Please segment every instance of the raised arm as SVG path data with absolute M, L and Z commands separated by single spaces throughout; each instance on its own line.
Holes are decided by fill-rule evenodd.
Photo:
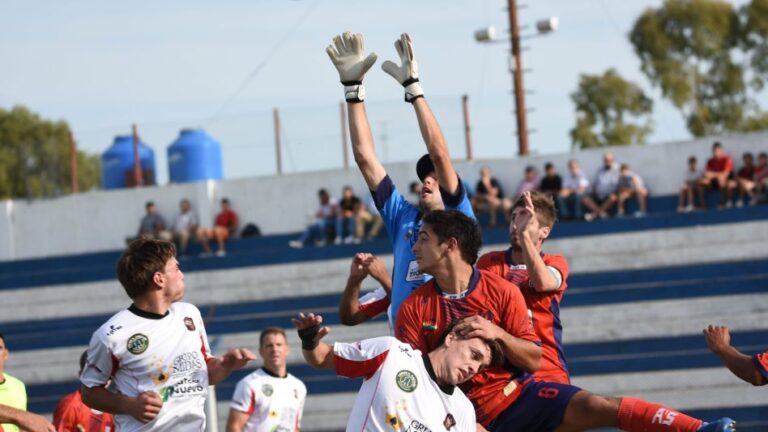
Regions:
M 541 227 L 537 217 L 535 208 L 532 201 L 530 192 L 526 192 L 522 195 L 526 206 L 517 207 L 514 211 L 514 223 L 517 229 L 518 243 L 522 250 L 522 256 L 528 270 L 530 280 L 534 288 L 538 292 L 553 292 L 559 290 L 562 284 L 563 277 L 559 270 L 546 265 L 536 245 L 537 238 L 540 234 Z
M 291 320 L 297 329 L 300 338 L 302 342 L 302 353 L 307 363 L 316 368 L 323 368 L 330 369 L 334 368 L 333 348 L 320 340 L 329 333 L 330 329 L 322 325 L 322 316 L 311 313 L 307 315 L 300 313 L 297 318 Z
M 395 43 L 395 47 L 400 57 L 401 62 L 399 66 L 389 60 L 382 64 L 382 69 L 398 81 L 405 89 L 405 101 L 413 105 L 417 118 L 421 134 L 435 167 L 437 179 L 441 187 L 453 195 L 457 195 L 460 185 L 458 177 L 452 164 L 444 136 L 434 115 L 424 97 L 422 88 L 419 81 L 418 72 L 418 66 L 414 56 L 412 40 L 408 34 L 404 33 Z
M 768 385 L 768 381 L 758 368 L 758 366 L 752 358 L 740 352 L 731 345 L 729 329 L 727 327 L 710 325 L 703 331 L 708 348 L 719 357 L 723 364 L 736 376 L 744 381 L 756 386 Z
M 371 53 L 364 58 L 364 42 L 362 34 L 346 32 L 333 38 L 333 43 L 327 47 L 326 51 L 337 70 L 344 88 L 347 104 L 350 134 L 354 158 L 370 190 L 375 190 L 386 174 L 385 170 L 376 156 L 373 138 L 364 105 L 365 90 L 362 82 L 365 74 L 375 62 L 377 57 L 375 53 Z
M 367 254 L 357 253 L 350 266 L 350 271 L 347 282 L 339 307 L 339 311 L 341 323 L 348 326 L 352 326 L 360 324 L 370 319 L 367 314 L 360 310 L 360 304 L 359 300 L 361 284 L 367 276 L 364 265 L 364 261 Z
M 256 355 L 248 349 L 242 348 L 234 348 L 227 351 L 222 357 L 212 357 L 207 360 L 209 383 L 211 385 L 215 385 L 221 382 L 229 376 L 233 371 L 241 368 L 251 361 L 256 360 Z

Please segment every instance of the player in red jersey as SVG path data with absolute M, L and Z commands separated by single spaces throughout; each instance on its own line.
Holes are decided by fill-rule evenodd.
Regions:
M 112 432 L 116 430 L 113 418 L 111 414 L 93 410 L 84 404 L 81 397 L 80 388 L 64 397 L 56 407 L 53 416 L 53 423 L 57 431 L 62 432 Z M 78 375 L 81 375 L 87 360 L 87 351 L 83 351 L 80 360 L 80 370 Z
M 339 307 L 339 311 L 341 323 L 348 326 L 354 326 L 374 318 L 387 311 L 390 304 L 390 295 L 392 287 L 392 278 L 381 259 L 371 253 L 357 253 L 352 261 L 347 283 Z M 360 291 L 363 280 L 369 275 L 380 284 L 379 288 L 360 297 Z
M 768 384 L 768 351 L 750 357 L 740 352 L 731 345 L 731 336 L 728 328 L 723 326 L 710 326 L 703 330 L 708 348 L 717 355 L 726 367 L 735 375 L 744 381 L 756 386 L 760 386 Z
M 472 268 L 481 244 L 481 237 L 476 222 L 455 211 L 435 211 L 426 216 L 413 250 L 420 268 L 435 278 L 414 291 L 402 305 L 396 321 L 396 337 L 420 350 L 428 351 L 438 343 L 437 335 L 442 333 L 456 320 L 461 320 L 454 329 L 463 337 L 478 337 L 499 342 L 508 362 L 501 368 L 491 368 L 476 376 L 462 388 L 475 406 L 478 422 L 491 431 L 560 432 L 580 431 L 604 427 L 616 427 L 629 432 L 735 432 L 735 422 L 727 418 L 711 423 L 706 423 L 663 406 L 632 398 L 618 398 L 595 395 L 572 385 L 533 380 L 520 371 L 536 371 L 540 358 L 540 349 L 532 342 L 536 339 L 521 295 L 514 285 L 502 278 L 486 271 Z
M 477 268 L 487 270 L 512 282 L 520 288 L 532 317 L 534 329 L 542 344 L 542 364 L 535 374 L 535 378 L 544 381 L 569 384 L 570 380 L 562 344 L 562 326 L 559 315 L 561 299 L 567 287 L 567 279 L 569 271 L 567 260 L 561 255 L 542 253 L 542 244 L 549 235 L 555 223 L 555 207 L 551 196 L 536 191 L 524 193 L 513 206 L 512 211 L 513 216 L 509 229 L 510 246 L 507 250 L 490 252 L 480 257 L 477 263 Z

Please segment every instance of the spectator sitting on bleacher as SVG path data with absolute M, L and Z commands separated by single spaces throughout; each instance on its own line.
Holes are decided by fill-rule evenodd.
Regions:
M 619 166 L 615 161 L 612 153 L 606 152 L 603 156 L 603 165 L 597 170 L 593 184 L 592 196 L 585 196 L 582 201 L 585 206 L 590 210 L 585 216 L 586 221 L 590 221 L 596 218 L 607 218 L 608 212 L 618 201 L 617 192 L 619 176 Z
M 357 242 L 356 233 L 356 229 L 357 215 L 360 211 L 361 203 L 360 199 L 354 195 L 353 189 L 349 186 L 344 186 L 342 193 L 342 198 L 339 202 L 339 215 L 336 219 L 335 234 L 335 244 L 341 244 L 343 242 L 347 244 Z
M 412 198 L 410 201 L 415 207 L 419 207 L 420 200 L 422 187 L 422 183 L 414 181 L 409 184 L 409 192 Z
M 553 162 L 547 162 L 545 165 L 545 174 L 539 185 L 538 190 L 543 193 L 550 196 L 555 204 L 558 211 L 563 207 L 563 201 L 560 195 L 563 185 L 563 181 L 561 177 L 557 172 Z
M 527 165 L 524 172 L 524 177 L 517 189 L 515 195 L 513 199 L 516 200 L 520 198 L 525 192 L 529 192 L 537 189 L 539 184 L 538 175 L 536 168 L 530 165 Z
M 198 214 L 192 209 L 189 200 L 185 198 L 180 201 L 180 211 L 175 220 L 174 225 L 174 240 L 177 245 L 178 251 L 181 256 L 186 256 L 188 244 L 191 237 L 194 236 L 197 231 L 199 224 Z
M 762 196 L 763 201 L 768 195 L 768 154 L 761 152 L 758 156 L 758 163 L 755 169 L 755 187 L 754 191 L 755 195 L 755 201 L 760 202 Z
M 213 228 L 198 228 L 197 237 L 204 249 L 203 256 L 210 256 L 212 251 L 208 241 L 211 239 L 216 239 L 218 245 L 217 256 L 226 256 L 225 242 L 237 232 L 238 224 L 238 216 L 231 208 L 230 201 L 226 198 L 222 198 L 221 203 L 221 212 L 216 216 Z
M 508 217 L 508 213 L 511 208 L 512 204 L 509 199 L 504 197 L 504 193 L 500 184 L 496 178 L 492 177 L 490 168 L 486 166 L 480 170 L 480 178 L 476 184 L 475 195 L 471 201 L 474 212 L 477 214 L 484 210 L 489 211 L 489 227 L 496 227 L 497 209 L 501 208 L 506 220 Z
M 312 241 L 318 246 L 324 246 L 328 237 L 329 231 L 334 229 L 338 215 L 338 205 L 335 199 L 330 196 L 326 189 L 318 189 L 319 207 L 314 214 L 314 220 L 309 225 L 299 239 L 290 241 L 289 246 L 295 248 L 302 248 L 306 245 L 308 241 Z
M 560 192 L 560 196 L 562 200 L 562 206 L 558 208 L 560 216 L 563 220 L 572 219 L 580 220 L 583 216 L 582 209 L 582 202 L 590 185 L 588 178 L 581 169 L 578 160 L 573 159 L 568 162 L 569 172 L 563 182 L 563 187 Z
M 716 189 L 720 191 L 720 200 L 718 208 L 730 205 L 728 182 L 732 175 L 733 167 L 732 159 L 723 151 L 721 142 L 715 142 L 712 147 L 712 152 L 713 156 L 708 160 L 703 174 L 699 180 L 698 188 L 701 208 L 706 209 L 706 192 L 711 189 Z
M 145 216 L 141 219 L 138 234 L 138 238 L 149 238 L 169 241 L 172 237 L 171 232 L 167 230 L 166 224 L 164 218 L 158 213 L 155 205 L 152 201 L 148 201 L 145 205 L 146 212 Z
M 373 196 L 367 192 L 357 214 L 356 231 L 356 237 L 361 243 L 364 239 L 370 241 L 378 237 L 384 225 L 383 220 L 373 201 Z M 367 225 L 372 225 L 366 236 L 365 231 Z
M 752 154 L 748 152 L 743 154 L 742 159 L 744 164 L 738 171 L 735 180 L 729 181 L 729 197 L 734 190 L 738 190 L 738 198 L 736 202 L 736 207 L 744 207 L 745 196 L 749 198 L 749 203 L 752 205 L 756 204 L 754 191 L 755 185 L 754 179 L 755 175 L 755 171 L 754 158 Z
M 644 186 L 642 179 L 639 175 L 631 171 L 628 164 L 622 163 L 620 169 L 620 173 L 617 190 L 618 197 L 617 214 L 620 217 L 624 215 L 625 210 L 624 206 L 627 200 L 634 198 L 637 200 L 639 209 L 633 216 L 640 217 L 645 215 L 647 211 L 646 206 L 648 191 Z
M 690 156 L 688 160 L 688 168 L 685 175 L 685 180 L 680 189 L 679 194 L 677 211 L 681 213 L 684 212 L 690 212 L 694 210 L 694 192 L 698 187 L 698 183 L 701 176 L 697 168 L 697 160 L 695 156 Z

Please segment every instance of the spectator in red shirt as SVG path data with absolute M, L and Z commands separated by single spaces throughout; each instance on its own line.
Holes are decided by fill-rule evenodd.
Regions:
M 67 395 L 60 401 L 55 410 L 53 416 L 53 423 L 57 432 L 111 432 L 116 430 L 112 415 L 91 409 L 82 402 L 80 390 L 79 389 Z M 80 375 L 85 366 L 87 358 L 87 351 L 84 351 L 80 358 Z
M 225 241 L 235 234 L 238 226 L 238 215 L 231 209 L 229 200 L 226 198 L 221 199 L 221 212 L 215 217 L 215 223 L 213 228 L 198 228 L 197 236 L 204 250 L 203 255 L 210 256 L 212 252 L 209 242 L 210 239 L 215 239 L 218 245 L 217 256 L 226 256 Z
M 738 190 L 739 194 L 736 203 L 736 207 L 743 207 L 745 198 L 748 197 L 751 205 L 756 204 L 756 197 L 754 189 L 756 185 L 755 180 L 756 168 L 754 164 L 754 155 L 748 152 L 743 154 L 742 158 L 743 162 L 743 166 L 738 170 L 736 178 L 729 183 L 730 191 Z
M 720 202 L 719 207 L 724 207 L 726 203 L 730 204 L 730 196 L 728 184 L 733 171 L 733 163 L 731 158 L 723 151 L 721 142 L 715 142 L 712 147 L 713 156 L 707 162 L 704 173 L 699 181 L 699 190 L 700 204 L 702 208 L 706 208 L 706 192 L 710 189 L 716 189 L 720 191 Z

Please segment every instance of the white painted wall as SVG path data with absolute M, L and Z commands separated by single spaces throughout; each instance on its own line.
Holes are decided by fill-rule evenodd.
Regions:
M 146 201 L 153 200 L 170 225 L 178 210 L 178 202 L 184 197 L 190 198 L 204 225 L 211 225 L 218 208 L 219 198 L 228 197 L 244 223 L 256 222 L 266 234 L 300 231 L 308 220 L 308 215 L 317 205 L 316 190 L 322 186 L 338 197 L 343 186 L 350 183 L 360 194 L 366 190 L 361 174 L 354 167 L 348 171 L 332 170 L 277 176 L 248 178 L 205 183 L 181 184 L 125 190 L 100 191 L 43 200 L 0 202 L 0 260 L 6 260 L 120 249 L 126 237 L 136 232 Z M 702 168 L 710 154 L 713 138 L 656 145 L 617 147 L 611 149 L 619 162 L 627 162 L 644 178 L 653 195 L 674 194 L 683 180 L 687 157 L 696 155 Z M 509 159 L 463 161 L 457 163 L 457 169 L 472 186 L 476 182 L 480 168 L 485 165 L 490 166 L 508 194 L 514 193 L 526 165 L 534 165 L 542 172 L 545 161 L 552 161 L 561 173 L 566 172 L 567 161 L 572 158 L 579 159 L 585 172 L 592 175 L 601 162 L 601 148 L 562 154 Z M 740 167 L 741 154 L 746 151 L 768 151 L 768 132 L 721 138 L 726 150 Z M 397 163 L 385 167 L 400 189 L 406 192 L 408 183 L 416 179 L 414 163 Z

